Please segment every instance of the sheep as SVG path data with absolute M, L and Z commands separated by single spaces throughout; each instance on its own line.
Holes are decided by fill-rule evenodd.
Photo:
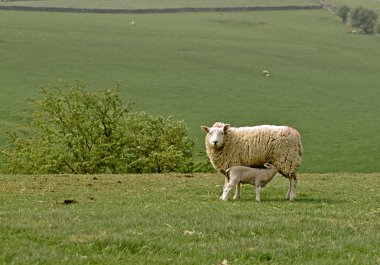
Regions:
M 225 175 L 227 169 L 234 166 L 262 167 L 266 163 L 271 163 L 278 169 L 279 173 L 289 179 L 290 183 L 289 189 L 286 197 L 289 201 L 293 201 L 296 197 L 297 176 L 296 172 L 301 164 L 301 156 L 303 151 L 303 147 L 301 141 L 301 137 L 298 131 L 290 127 L 286 126 L 263 125 L 257 126 L 236 128 L 220 122 L 215 122 L 213 127 L 201 126 L 202 130 L 207 133 L 205 138 L 206 152 L 213 167 L 219 172 Z
M 260 202 L 261 198 L 261 188 L 264 187 L 271 181 L 278 171 L 276 167 L 269 163 L 265 163 L 264 165 L 266 169 L 246 167 L 244 166 L 235 166 L 230 168 L 226 170 L 226 175 L 227 183 L 224 187 L 223 193 L 221 197 L 222 201 L 226 201 L 229 193 L 234 186 L 236 186 L 236 190 L 235 194 L 234 199 L 240 198 L 240 184 L 251 184 L 255 186 L 256 196 L 256 201 Z
M 270 72 L 267 70 L 263 70 L 261 71 L 262 75 L 266 76 L 268 79 L 270 76 Z

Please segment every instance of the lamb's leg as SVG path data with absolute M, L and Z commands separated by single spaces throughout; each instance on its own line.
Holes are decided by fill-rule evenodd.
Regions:
M 259 202 L 260 202 L 261 198 L 261 181 L 259 177 L 258 176 L 255 180 L 255 185 L 256 201 Z
M 297 181 L 297 177 L 295 173 L 294 173 L 290 176 L 289 180 L 290 182 L 290 186 L 287 195 L 287 199 L 290 201 L 294 201 L 294 200 L 296 197 L 296 191 Z
M 233 199 L 239 199 L 240 197 L 240 187 L 241 183 L 240 182 L 236 185 L 236 189 L 235 194 Z
M 259 202 L 261 201 L 261 187 L 260 186 L 256 186 L 255 191 L 256 189 L 256 201 Z
M 228 199 L 228 195 L 229 193 L 233 188 L 233 187 L 237 184 L 232 181 L 230 181 L 226 186 L 223 191 L 223 193 L 221 198 L 224 202 L 225 201 Z

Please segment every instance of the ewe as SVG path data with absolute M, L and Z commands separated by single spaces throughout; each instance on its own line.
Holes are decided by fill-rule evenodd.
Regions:
M 226 173 L 227 169 L 234 166 L 262 167 L 266 163 L 271 163 L 278 169 L 279 173 L 286 177 L 290 180 L 290 186 L 286 197 L 292 202 L 296 196 L 297 177 L 296 172 L 301 164 L 301 157 L 303 150 L 301 141 L 301 137 L 297 130 L 287 126 L 280 126 L 266 125 L 247 127 L 234 128 L 227 124 L 216 122 L 213 127 L 201 126 L 202 130 L 207 133 L 205 139 L 206 151 L 211 163 L 215 169 L 224 174 Z
M 235 166 L 227 169 L 226 174 L 226 183 L 224 187 L 223 194 L 220 198 L 224 201 L 226 201 L 229 193 L 234 186 L 236 186 L 236 190 L 235 194 L 234 199 L 240 198 L 240 184 L 251 184 L 255 186 L 256 194 L 256 201 L 260 202 L 261 198 L 261 188 L 264 187 L 271 181 L 278 171 L 276 167 L 268 162 L 263 165 L 268 169 L 263 169 L 247 167 L 243 166 Z

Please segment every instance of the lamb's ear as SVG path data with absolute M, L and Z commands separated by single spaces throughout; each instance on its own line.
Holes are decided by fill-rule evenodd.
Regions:
M 210 129 L 206 126 L 201 126 L 201 128 L 204 132 L 208 133 Z
M 224 133 L 226 133 L 230 127 L 230 125 L 229 124 L 225 124 L 223 128 Z
M 265 162 L 264 167 L 268 169 L 270 167 L 270 163 L 266 163 Z

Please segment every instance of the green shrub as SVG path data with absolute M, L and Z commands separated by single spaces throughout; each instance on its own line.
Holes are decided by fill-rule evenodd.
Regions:
M 346 5 L 342 5 L 344 6 L 340 6 L 337 11 L 337 15 L 341 18 L 342 22 L 342 23 L 346 23 L 347 21 L 348 15 L 350 11 L 350 8 Z
M 145 113 L 135 114 L 130 113 L 132 104 L 123 105 L 119 95 L 119 83 L 112 89 L 105 89 L 99 94 L 91 93 L 86 90 L 86 83 L 79 81 L 68 83 L 62 81 L 58 86 L 45 86 L 40 89 L 41 100 L 30 100 L 34 108 L 31 122 L 18 130 L 7 132 L 9 145 L 1 151 L 1 157 L 3 164 L 3 171 L 7 173 L 22 173 L 26 174 L 49 173 L 73 173 L 78 174 L 147 172 L 192 171 L 192 158 L 194 143 L 189 137 L 184 122 L 175 121 L 171 118 L 154 117 Z
M 374 11 L 360 7 L 353 9 L 351 13 L 351 26 L 357 29 L 361 29 L 364 33 L 369 34 L 373 33 L 374 31 L 374 27 L 376 23 L 377 19 L 377 15 Z
M 380 34 L 380 23 L 379 23 L 377 24 L 376 24 L 375 28 L 375 32 L 379 34 Z
M 183 121 L 175 121 L 170 117 L 166 119 L 160 116 L 155 117 L 143 112 L 141 113 L 134 113 L 129 115 L 126 120 L 126 129 L 127 133 L 126 138 L 127 145 L 125 153 L 127 164 L 127 172 L 134 173 L 157 173 L 177 171 L 178 172 L 188 172 L 192 171 L 193 165 L 193 160 L 194 142 L 189 136 L 185 125 Z

